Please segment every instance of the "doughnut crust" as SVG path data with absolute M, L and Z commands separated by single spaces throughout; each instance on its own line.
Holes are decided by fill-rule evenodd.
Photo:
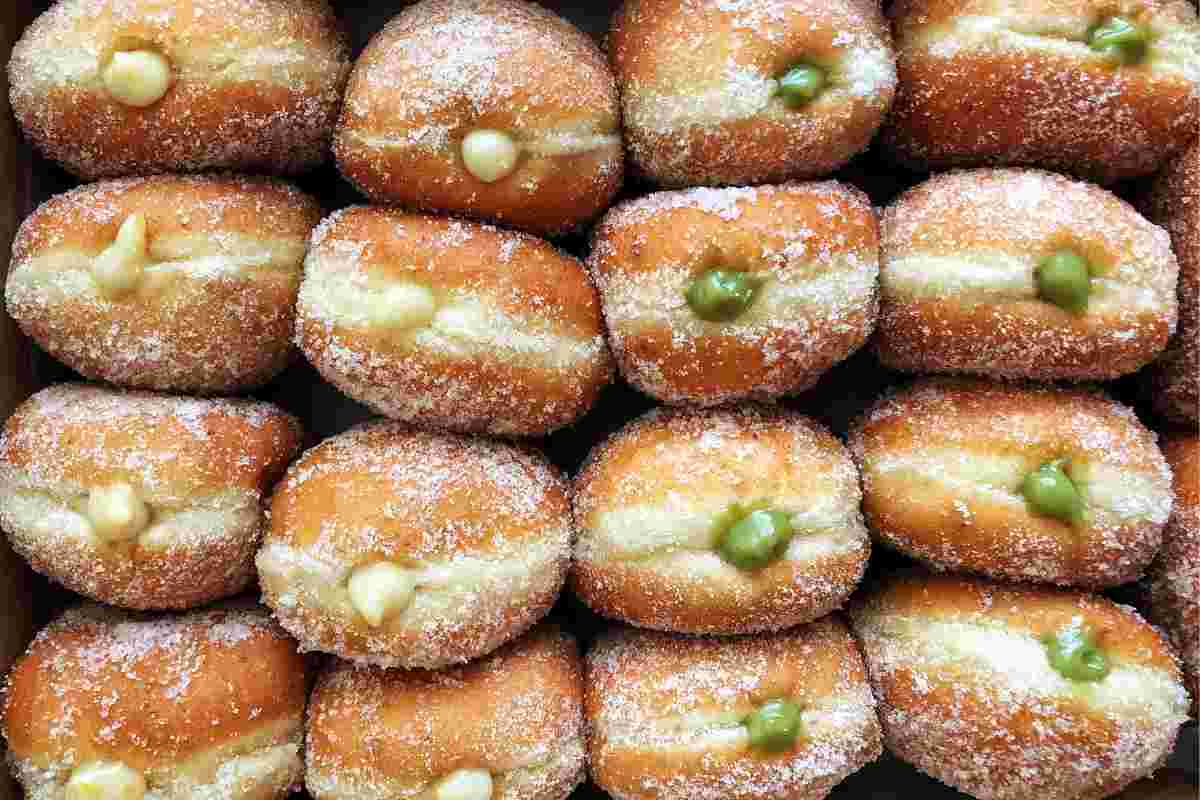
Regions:
M 1138 579 L 1158 550 L 1172 505 L 1171 473 L 1151 431 L 1143 427 L 1131 409 L 1092 391 L 993 383 L 976 379 L 924 379 L 879 401 L 852 429 L 848 445 L 863 475 L 863 511 L 877 539 L 937 569 L 982 573 L 995 577 L 1102 589 Z M 1034 512 L 1022 493 L 1022 480 L 1042 465 L 1060 458 L 1069 459 L 1069 476 L 1082 495 L 1086 520 L 1077 525 Z
M 1177 333 L 1162 356 L 1150 371 L 1153 400 L 1159 412 L 1177 422 L 1196 427 L 1200 420 L 1200 142 L 1197 142 L 1167 166 L 1157 179 L 1148 198 L 1148 217 L 1168 230 L 1179 265 L 1178 297 L 1179 301 L 1179 321 Z
M 302 433 L 298 421 L 270 404 L 237 400 L 204 400 L 114 390 L 79 384 L 60 384 L 36 393 L 9 418 L 0 437 L 0 522 L 15 550 L 36 570 L 73 591 L 110 604 L 137 609 L 179 609 L 197 606 L 242 591 L 253 578 L 253 558 L 264 522 L 262 499 L 300 447 Z M 119 486 L 144 513 L 141 523 L 114 537 L 105 535 L 105 516 L 96 503 Z
M 608 51 L 617 78 L 630 157 L 642 174 L 661 185 L 680 186 L 767 183 L 827 175 L 867 146 L 882 122 L 896 89 L 895 59 L 886 23 L 875 4 L 858 0 L 760 0 L 750 3 L 719 0 L 626 0 L 613 18 Z M 779 77 L 801 61 L 823 68 L 827 80 L 823 93 L 799 109 L 789 107 L 778 94 Z
M 1190 0 L 1138 0 L 1134 2 L 1097 0 L 899 0 L 890 7 L 898 54 L 899 89 L 882 140 L 884 149 L 904 165 L 925 171 L 968 166 L 1032 165 L 1075 174 L 1104 183 L 1151 173 L 1195 138 L 1200 119 L 1200 23 Z M 1143 63 L 1114 67 L 1085 41 L 1092 26 L 1113 14 L 1122 15 L 1152 32 Z
M 1174 656 L 1163 637 L 1132 610 L 1094 595 L 1050 589 L 1014 586 L 961 577 L 912 574 L 893 578 L 859 600 L 851 610 L 854 631 L 864 655 L 879 706 L 886 748 L 922 771 L 981 800 L 1024 800 L 1033 796 L 1055 800 L 1098 800 L 1155 771 L 1170 753 L 1190 703 Z M 1091 630 L 1107 655 L 1112 670 L 1101 682 L 1085 683 L 1065 679 L 1051 666 L 1041 639 L 1079 625 Z
M 119 763 L 143 776 L 147 796 L 164 800 L 281 800 L 298 787 L 302 776 L 303 721 L 307 690 L 305 664 L 291 640 L 259 610 L 227 608 L 170 616 L 130 614 L 95 605 L 72 610 L 41 631 L 10 673 L 3 697 L 3 731 L 8 744 L 8 761 L 30 800 L 60 800 L 73 773 L 91 763 Z
M 290 360 L 295 301 L 309 235 L 321 217 L 317 202 L 284 182 L 254 178 L 157 176 L 91 184 L 52 198 L 25 220 L 17 235 L 6 290 L 8 312 L 40 346 L 86 377 L 138 388 L 195 393 L 232 393 L 256 387 L 272 379 Z M 130 272 L 129 284 L 117 286 L 104 267 L 115 259 Z M 145 230 L 133 244 L 121 235 L 131 219 Z
M 692 638 L 643 630 L 615 629 L 600 638 L 588 655 L 585 711 L 588 719 L 590 768 L 593 780 L 617 800 L 821 800 L 842 780 L 879 756 L 881 751 L 879 724 L 862 660 L 845 625 L 834 615 L 782 633 L 742 638 Z M 763 753 L 752 747 L 743 719 L 762 703 L 779 698 L 787 698 L 802 707 L 800 733 L 792 746 L 780 753 Z
M 227 169 L 256 173 L 297 174 L 323 163 L 350 68 L 349 46 L 326 0 L 61 0 L 27 29 L 14 48 L 8 67 L 11 105 L 24 134 L 40 151 L 83 179 Z M 171 76 L 164 96 L 148 106 L 129 106 L 110 91 L 104 77 L 116 54 L 146 51 L 166 60 Z
M 574 592 L 596 612 L 646 628 L 692 633 L 738 634 L 783 629 L 821 617 L 840 606 L 861 579 L 869 554 L 869 537 L 859 509 L 861 498 L 857 471 L 841 443 L 823 427 L 806 417 L 786 411 L 751 406 L 713 411 L 656 409 L 630 424 L 593 450 L 575 483 L 574 516 L 579 532 L 571 580 Z M 721 517 L 737 504 L 748 506 L 759 501 L 790 515 L 794 534 L 776 560 L 757 570 L 742 570 L 720 557 L 714 543 Z
M 1149 617 L 1167 631 L 1181 656 L 1194 704 L 1200 702 L 1200 439 L 1194 434 L 1172 436 L 1164 442 L 1163 451 L 1174 473 L 1175 504 L 1163 537 L 1163 546 L 1148 575 L 1150 594 Z
M 1046 172 L 1012 169 L 960 171 L 936 176 L 908 191 L 885 210 L 882 222 L 881 305 L 876 344 L 878 356 L 887 367 L 912 372 L 970 372 L 998 378 L 1026 378 L 1040 381 L 1112 379 L 1139 369 L 1162 351 L 1175 328 L 1177 316 L 1176 282 L 1178 270 L 1167 233 L 1142 217 L 1128 204 L 1099 187 Z M 1035 271 L 1042 260 L 1063 247 L 1079 253 L 1092 267 L 1087 309 L 1078 315 L 1039 298 Z
M 767 400 L 808 389 L 822 373 L 860 347 L 873 328 L 877 311 L 878 226 L 868 199 L 860 191 L 832 182 L 751 188 L 697 189 L 656 193 L 624 203 L 608 213 L 595 231 L 589 265 L 599 289 L 612 347 L 625 380 L 662 402 L 713 405 L 744 399 Z M 764 280 L 751 307 L 734 321 L 704 321 L 689 307 L 685 294 L 690 282 L 712 269 L 733 269 Z
M 264 601 L 305 650 L 321 650 L 361 664 L 410 668 L 436 668 L 482 656 L 534 625 L 552 606 L 566 577 L 572 536 L 568 484 L 540 454 L 515 445 L 487 439 L 418 431 L 396 422 L 374 422 L 323 441 L 293 464 L 272 498 L 270 526 L 257 560 Z M 400 601 L 383 619 L 371 624 L 353 584 L 361 569 L 387 564 L 399 571 L 393 583 L 407 586 L 407 596 L 389 589 Z M 371 591 L 366 599 L 379 603 L 380 595 Z
M 491 774 L 493 800 L 564 800 L 585 777 L 582 669 L 574 638 L 552 626 L 541 627 L 478 662 L 437 672 L 362 669 L 337 661 L 321 675 L 314 693 L 307 724 L 306 789 L 317 800 L 354 800 L 389 797 L 434 797 L 438 783 L 460 770 L 485 770 Z
M 622 184 L 624 160 L 616 85 L 602 53 L 588 36 L 549 10 L 524 0 L 423 0 L 407 7 L 372 39 L 355 66 L 333 144 L 341 173 L 372 201 L 479 218 L 545 234 L 563 233 L 585 224 L 606 208 Z M 470 159 L 469 136 L 476 131 L 496 132 L 510 149 L 508 163 L 486 158 L 494 172 L 484 175 Z

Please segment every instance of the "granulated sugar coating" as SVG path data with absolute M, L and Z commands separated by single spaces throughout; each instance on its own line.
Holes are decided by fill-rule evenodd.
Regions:
M 85 179 L 163 172 L 194 172 L 219 168 L 287 175 L 303 172 L 324 162 L 350 65 L 349 49 L 334 14 L 324 0 L 62 0 L 37 19 L 15 45 L 8 69 L 12 108 L 26 135 L 44 154 Z M 164 98 L 145 109 L 124 105 L 109 94 L 101 77 L 115 51 L 150 50 L 168 59 L 173 80 Z

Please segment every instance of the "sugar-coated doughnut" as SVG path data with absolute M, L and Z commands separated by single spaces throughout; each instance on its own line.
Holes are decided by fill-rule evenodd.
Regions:
M 526 0 L 423 0 L 407 7 L 375 35 L 356 64 L 333 145 L 340 171 L 372 201 L 475 217 L 545 234 L 563 233 L 586 223 L 606 208 L 623 181 L 623 155 L 617 90 L 603 55 L 588 36 L 551 11 Z
M 359 663 L 386 667 L 435 668 L 480 657 L 534 625 L 552 606 L 565 579 L 570 555 L 572 532 L 568 483 L 541 455 L 513 444 L 466 436 L 418 431 L 396 422 L 374 422 L 327 439 L 293 464 L 272 499 L 270 526 L 257 559 L 264 600 L 304 649 L 328 652 Z
M 1158 550 L 1172 505 L 1171 472 L 1152 432 L 1143 427 L 1131 409 L 1094 392 L 961 379 L 924 379 L 877 402 L 850 433 L 850 449 L 862 473 L 865 517 L 874 535 L 885 543 L 938 569 L 983 573 L 994 577 L 1101 588 L 1137 580 Z
M 593 450 L 575 483 L 574 516 L 579 532 L 571 581 L 574 592 L 596 612 L 643 627 L 691 633 L 735 634 L 782 629 L 815 619 L 839 607 L 861 579 L 869 554 L 869 537 L 859 509 L 861 498 L 857 471 L 843 445 L 821 425 L 793 412 L 750 407 L 710 411 L 656 409 L 622 429 Z
M 1149 593 L 1149 617 L 1166 630 L 1180 654 L 1194 703 L 1200 704 L 1200 438 L 1195 434 L 1170 436 L 1164 443 L 1163 451 L 1173 471 L 1174 479 L 1175 501 L 1170 520 L 1164 533 L 1162 550 L 1148 573 Z
M 884 365 L 910 372 L 969 372 L 1001 378 L 1028 378 L 1041 381 L 1111 379 L 1137 370 L 1161 353 L 1175 327 L 1177 316 L 1176 282 L 1178 270 L 1167 233 L 1140 216 L 1131 206 L 1099 187 L 1038 170 L 967 170 L 938 175 L 903 194 L 885 210 L 882 221 L 881 304 L 876 347 Z
M 543 434 L 571 423 L 588 410 L 613 371 L 604 336 L 599 300 L 582 264 L 538 238 L 468 222 L 416 215 L 385 208 L 358 207 L 336 212 L 315 230 L 299 295 L 296 341 L 320 373 L 345 393 L 386 416 L 452 430 L 526 435 Z
M 1152 173 L 1195 138 L 1200 119 L 1200 22 L 1190 0 L 1139 0 L 1130 3 L 1105 0 L 1025 0 L 1002 4 L 987 0 L 897 0 L 890 9 L 898 54 L 899 89 L 882 138 L 884 149 L 905 165 L 924 170 L 963 166 L 1036 165 L 1105 182 Z
M 36 393 L 9 418 L 0 437 L 0 523 L 15 549 L 37 570 L 75 592 L 113 605 L 141 609 L 186 609 L 237 593 L 249 585 L 254 573 L 253 559 L 264 524 L 262 498 L 299 449 L 302 434 L 298 421 L 268 403 L 232 400 L 202 400 L 63 383 Z
M 1169 755 L 1190 705 L 1176 657 L 1162 636 L 1131 609 L 1095 595 L 1047 588 L 1019 587 L 963 577 L 898 575 L 859 599 L 851 610 L 853 627 L 863 651 L 879 708 L 886 748 L 924 772 L 980 800 L 1098 800 L 1155 771 Z
M 1195 426 L 1200 423 L 1200 141 L 1168 165 L 1158 178 L 1148 198 L 1149 217 L 1168 229 L 1179 265 L 1178 295 L 1179 303 L 1179 321 L 1177 333 L 1158 362 L 1150 370 L 1153 401 L 1160 412 L 1178 422 Z
M 60 0 L 30 25 L 13 49 L 8 67 L 11 106 L 24 133 L 41 152 L 84 179 L 224 169 L 281 174 L 299 173 L 324 162 L 351 64 L 348 44 L 326 0 Z
M 590 772 L 594 781 L 614 798 L 625 800 L 821 800 L 846 777 L 873 760 L 881 753 L 879 721 L 861 657 L 844 623 L 833 616 L 781 633 L 739 638 L 695 638 L 643 630 L 617 629 L 603 635 L 588 654 L 585 708 L 589 729 Z
M 365 669 L 338 661 L 319 677 L 307 718 L 306 789 L 317 800 L 371 800 L 398 797 L 432 800 L 564 800 L 585 777 L 585 747 L 582 704 L 583 676 L 576 644 L 571 636 L 551 626 L 539 628 L 478 662 L 437 672 Z
M 695 189 L 655 193 L 623 204 L 609 212 L 595 231 L 589 265 L 599 289 L 610 341 L 625 380 L 663 402 L 713 405 L 743 399 L 771 399 L 808 388 L 825 371 L 861 346 L 874 326 L 879 255 L 878 224 L 868 199 L 860 191 L 832 182 L 751 188 Z
M 651 180 L 669 186 L 763 183 L 827 175 L 867 146 L 882 122 L 896 89 L 895 63 L 888 26 L 874 3 L 861 0 L 756 0 L 750 3 L 721 0 L 626 0 L 613 18 L 608 49 L 619 86 L 629 153 L 634 165 Z
M 8 745 L 8 762 L 29 800 L 198 800 L 281 800 L 299 786 L 303 774 L 302 747 L 307 684 L 304 660 L 293 644 L 261 611 L 233 607 L 164 616 L 125 613 L 95 605 L 71 610 L 42 630 L 9 674 L 3 695 L 3 732 Z
M 316 201 L 285 183 L 267 179 L 158 176 L 91 184 L 52 198 L 24 221 L 17 235 L 6 287 L 7 310 L 27 334 L 49 352 L 86 377 L 126 386 L 195 393 L 230 393 L 261 385 L 281 371 L 289 362 L 296 296 L 309 235 L 321 216 Z

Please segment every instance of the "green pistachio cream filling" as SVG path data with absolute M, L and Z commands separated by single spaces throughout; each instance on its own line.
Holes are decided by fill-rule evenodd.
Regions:
M 1085 520 L 1084 505 L 1082 496 L 1078 488 L 1066 471 L 1070 463 L 1065 459 L 1058 459 L 1043 464 L 1024 478 L 1021 489 L 1028 505 L 1035 513 L 1056 518 L 1071 524 L 1082 524 Z
M 1043 637 L 1043 643 L 1046 648 L 1048 661 L 1055 670 L 1069 680 L 1083 682 L 1097 682 L 1103 680 L 1111 670 L 1111 665 L 1104 651 L 1099 647 L 1093 634 L 1089 631 L 1077 626 L 1071 626 Z
M 1149 39 L 1149 33 L 1146 28 L 1124 17 L 1114 16 L 1101 21 L 1088 31 L 1087 42 L 1092 49 L 1119 65 L 1135 64 L 1145 60 Z
M 811 64 L 801 63 L 787 70 L 778 80 L 777 95 L 791 108 L 796 109 L 808 104 L 817 98 L 827 85 L 827 74 L 822 68 Z
M 717 549 L 724 560 L 740 569 L 753 570 L 767 566 L 777 560 L 782 554 L 795 532 L 791 523 L 791 515 L 786 512 L 771 510 L 764 504 L 758 503 L 748 506 L 735 504 L 721 516 L 716 525 L 718 532 Z
M 801 723 L 801 709 L 799 705 L 787 699 L 774 699 L 765 703 L 745 718 L 744 723 L 748 730 L 750 743 L 753 748 L 768 752 L 779 752 L 791 749 L 800 733 Z
M 723 322 L 734 320 L 743 314 L 753 303 L 762 284 L 761 280 L 742 272 L 714 268 L 705 272 L 692 280 L 685 292 L 686 301 L 696 316 L 706 321 Z
M 1086 311 L 1091 290 L 1091 268 L 1087 260 L 1072 250 L 1062 248 L 1041 261 L 1035 271 L 1036 284 L 1039 298 L 1072 313 L 1080 314 Z

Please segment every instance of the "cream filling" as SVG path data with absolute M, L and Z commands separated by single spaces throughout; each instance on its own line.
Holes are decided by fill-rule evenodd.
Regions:
M 521 156 L 531 156 L 545 158 L 572 157 L 605 150 L 618 150 L 623 146 L 620 134 L 597 131 L 594 124 L 579 124 L 532 130 L 508 130 L 502 131 L 512 138 L 518 153 L 516 166 L 512 172 L 519 172 Z M 450 127 L 407 124 L 402 121 L 385 131 L 368 131 L 356 129 L 346 129 L 339 134 L 365 148 L 373 150 L 406 150 L 417 146 L 438 154 L 448 163 L 456 164 L 459 157 L 459 145 L 452 144 Z

